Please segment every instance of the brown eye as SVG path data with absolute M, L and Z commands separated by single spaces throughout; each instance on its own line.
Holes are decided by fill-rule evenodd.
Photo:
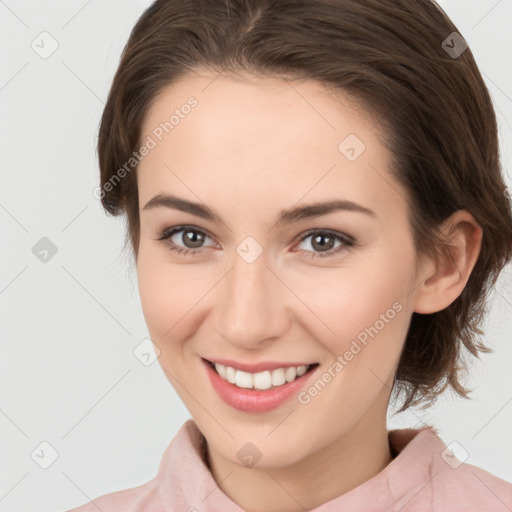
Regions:
M 200 247 L 204 243 L 205 235 L 200 232 L 189 230 L 183 230 L 183 235 L 181 236 L 181 240 L 187 248 L 196 248 Z
M 318 234 L 313 236 L 311 242 L 311 246 L 316 250 L 323 252 L 332 249 L 335 243 L 335 238 L 328 234 Z
M 204 248 L 209 246 L 204 244 L 206 239 L 210 238 L 206 233 L 193 227 L 180 226 L 178 227 L 164 230 L 157 239 L 157 240 L 165 243 L 170 249 L 178 252 L 178 254 L 184 255 L 190 253 L 199 253 Z M 214 245 L 213 243 L 208 245 Z
M 347 235 L 326 231 L 317 230 L 306 234 L 301 240 L 301 244 L 308 239 L 312 240 L 307 244 L 312 250 L 301 250 L 305 256 L 310 258 L 319 257 L 330 257 L 345 249 L 355 246 L 355 240 Z M 338 246 L 335 246 L 336 242 L 340 242 Z

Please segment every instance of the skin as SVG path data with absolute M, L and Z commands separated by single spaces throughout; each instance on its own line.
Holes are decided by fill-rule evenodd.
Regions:
M 281 78 L 231 77 L 203 70 L 165 88 L 152 104 L 143 122 L 142 139 L 193 95 L 199 103 L 141 162 L 137 171 L 141 227 L 137 264 L 138 284 L 144 316 L 153 342 L 160 350 L 159 362 L 207 441 L 209 465 L 220 490 L 247 511 L 294 511 L 312 509 L 345 493 L 376 475 L 392 461 L 387 437 L 386 414 L 395 372 L 413 311 L 429 314 L 449 306 L 462 292 L 480 250 L 481 229 L 468 212 L 458 211 L 442 226 L 450 234 L 452 250 L 435 263 L 427 259 L 418 264 L 406 208 L 405 191 L 386 169 L 391 156 L 380 142 L 371 116 L 353 108 L 353 103 L 332 96 L 316 81 L 287 82 Z M 326 371 L 362 330 L 374 324 L 397 301 L 402 308 L 307 405 L 293 398 L 274 411 L 256 414 L 235 410 L 221 400 L 211 385 L 200 357 L 253 361 L 320 362 L 317 376 Z M 275 223 L 282 209 L 329 199 L 348 199 L 374 211 L 374 216 L 352 211 L 339 211 L 281 226 Z M 143 209 L 153 196 L 166 193 L 206 205 L 220 215 L 224 222 L 206 220 L 189 213 L 165 207 Z M 323 249 L 304 233 L 315 228 L 352 236 L 357 245 L 333 252 L 344 243 L 335 240 L 330 257 L 320 257 Z M 188 245 L 183 230 L 166 241 L 156 240 L 165 229 L 190 224 L 207 235 L 202 245 Z M 367 148 L 355 161 L 349 161 L 337 148 L 348 134 L 356 134 Z M 249 235 L 264 250 L 251 264 L 241 258 L 235 249 Z M 261 451 L 261 458 L 252 468 L 243 465 L 236 453 L 249 441 Z M 170 249 L 172 242 L 191 251 L 184 256 Z

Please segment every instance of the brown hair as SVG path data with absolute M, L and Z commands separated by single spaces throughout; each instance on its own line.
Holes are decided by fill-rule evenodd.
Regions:
M 140 227 L 136 172 L 126 172 L 126 164 L 140 145 L 141 125 L 152 101 L 161 90 L 199 68 L 226 73 L 251 73 L 256 75 L 316 80 L 332 90 L 347 94 L 378 120 L 382 140 L 393 156 L 391 171 L 407 192 L 408 212 L 418 255 L 436 257 L 443 246 L 440 224 L 458 209 L 470 212 L 483 230 L 481 253 L 463 291 L 452 304 L 435 314 L 413 314 L 395 378 L 394 391 L 407 393 L 400 411 L 425 402 L 428 407 L 448 385 L 466 399 L 469 391 L 462 385 L 461 376 L 467 369 L 463 348 L 479 359 L 478 351 L 492 352 L 476 338 L 484 333 L 478 328 L 486 312 L 486 299 L 502 268 L 512 258 L 512 212 L 501 171 L 497 123 L 491 99 L 470 49 L 466 48 L 453 23 L 439 6 L 431 0 L 255 0 L 156 0 L 139 18 L 124 49 L 101 120 L 98 143 L 102 205 L 109 214 L 127 213 L 128 227 L 125 245 L 130 238 L 133 255 L 137 260 Z

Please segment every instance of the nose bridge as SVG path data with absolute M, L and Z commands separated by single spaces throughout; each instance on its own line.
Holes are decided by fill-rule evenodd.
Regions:
M 282 291 L 277 279 L 267 267 L 268 262 L 264 252 L 251 261 L 243 252 L 244 245 L 241 243 L 234 257 L 231 270 L 223 281 L 221 292 L 218 296 L 218 303 L 214 306 L 217 310 L 216 321 L 216 330 L 229 342 L 246 348 L 255 347 L 267 339 L 281 336 L 287 324 L 288 320 L 281 295 Z

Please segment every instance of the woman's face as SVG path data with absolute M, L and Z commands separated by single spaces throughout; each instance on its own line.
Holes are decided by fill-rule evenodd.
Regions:
M 405 192 L 388 171 L 390 155 L 379 141 L 372 120 L 335 99 L 317 82 L 288 82 L 278 79 L 234 79 L 206 73 L 191 75 L 163 91 L 152 105 L 144 121 L 141 140 L 147 152 L 137 171 L 141 230 L 137 264 L 138 282 L 143 311 L 153 343 L 158 347 L 160 364 L 215 453 L 238 466 L 257 459 L 259 467 L 284 467 L 347 440 L 368 438 L 377 427 L 382 429 L 395 372 L 415 304 L 415 289 L 423 276 L 414 261 L 416 256 L 406 210 Z M 252 377 L 227 370 L 242 387 L 215 376 L 206 361 L 230 360 L 233 367 L 263 363 L 257 379 L 263 388 L 293 376 L 293 370 L 263 373 L 266 367 L 318 364 L 296 381 L 266 391 L 248 390 Z M 148 204 L 155 196 L 173 196 L 177 200 L 159 201 Z M 338 201 L 337 208 L 305 207 Z

